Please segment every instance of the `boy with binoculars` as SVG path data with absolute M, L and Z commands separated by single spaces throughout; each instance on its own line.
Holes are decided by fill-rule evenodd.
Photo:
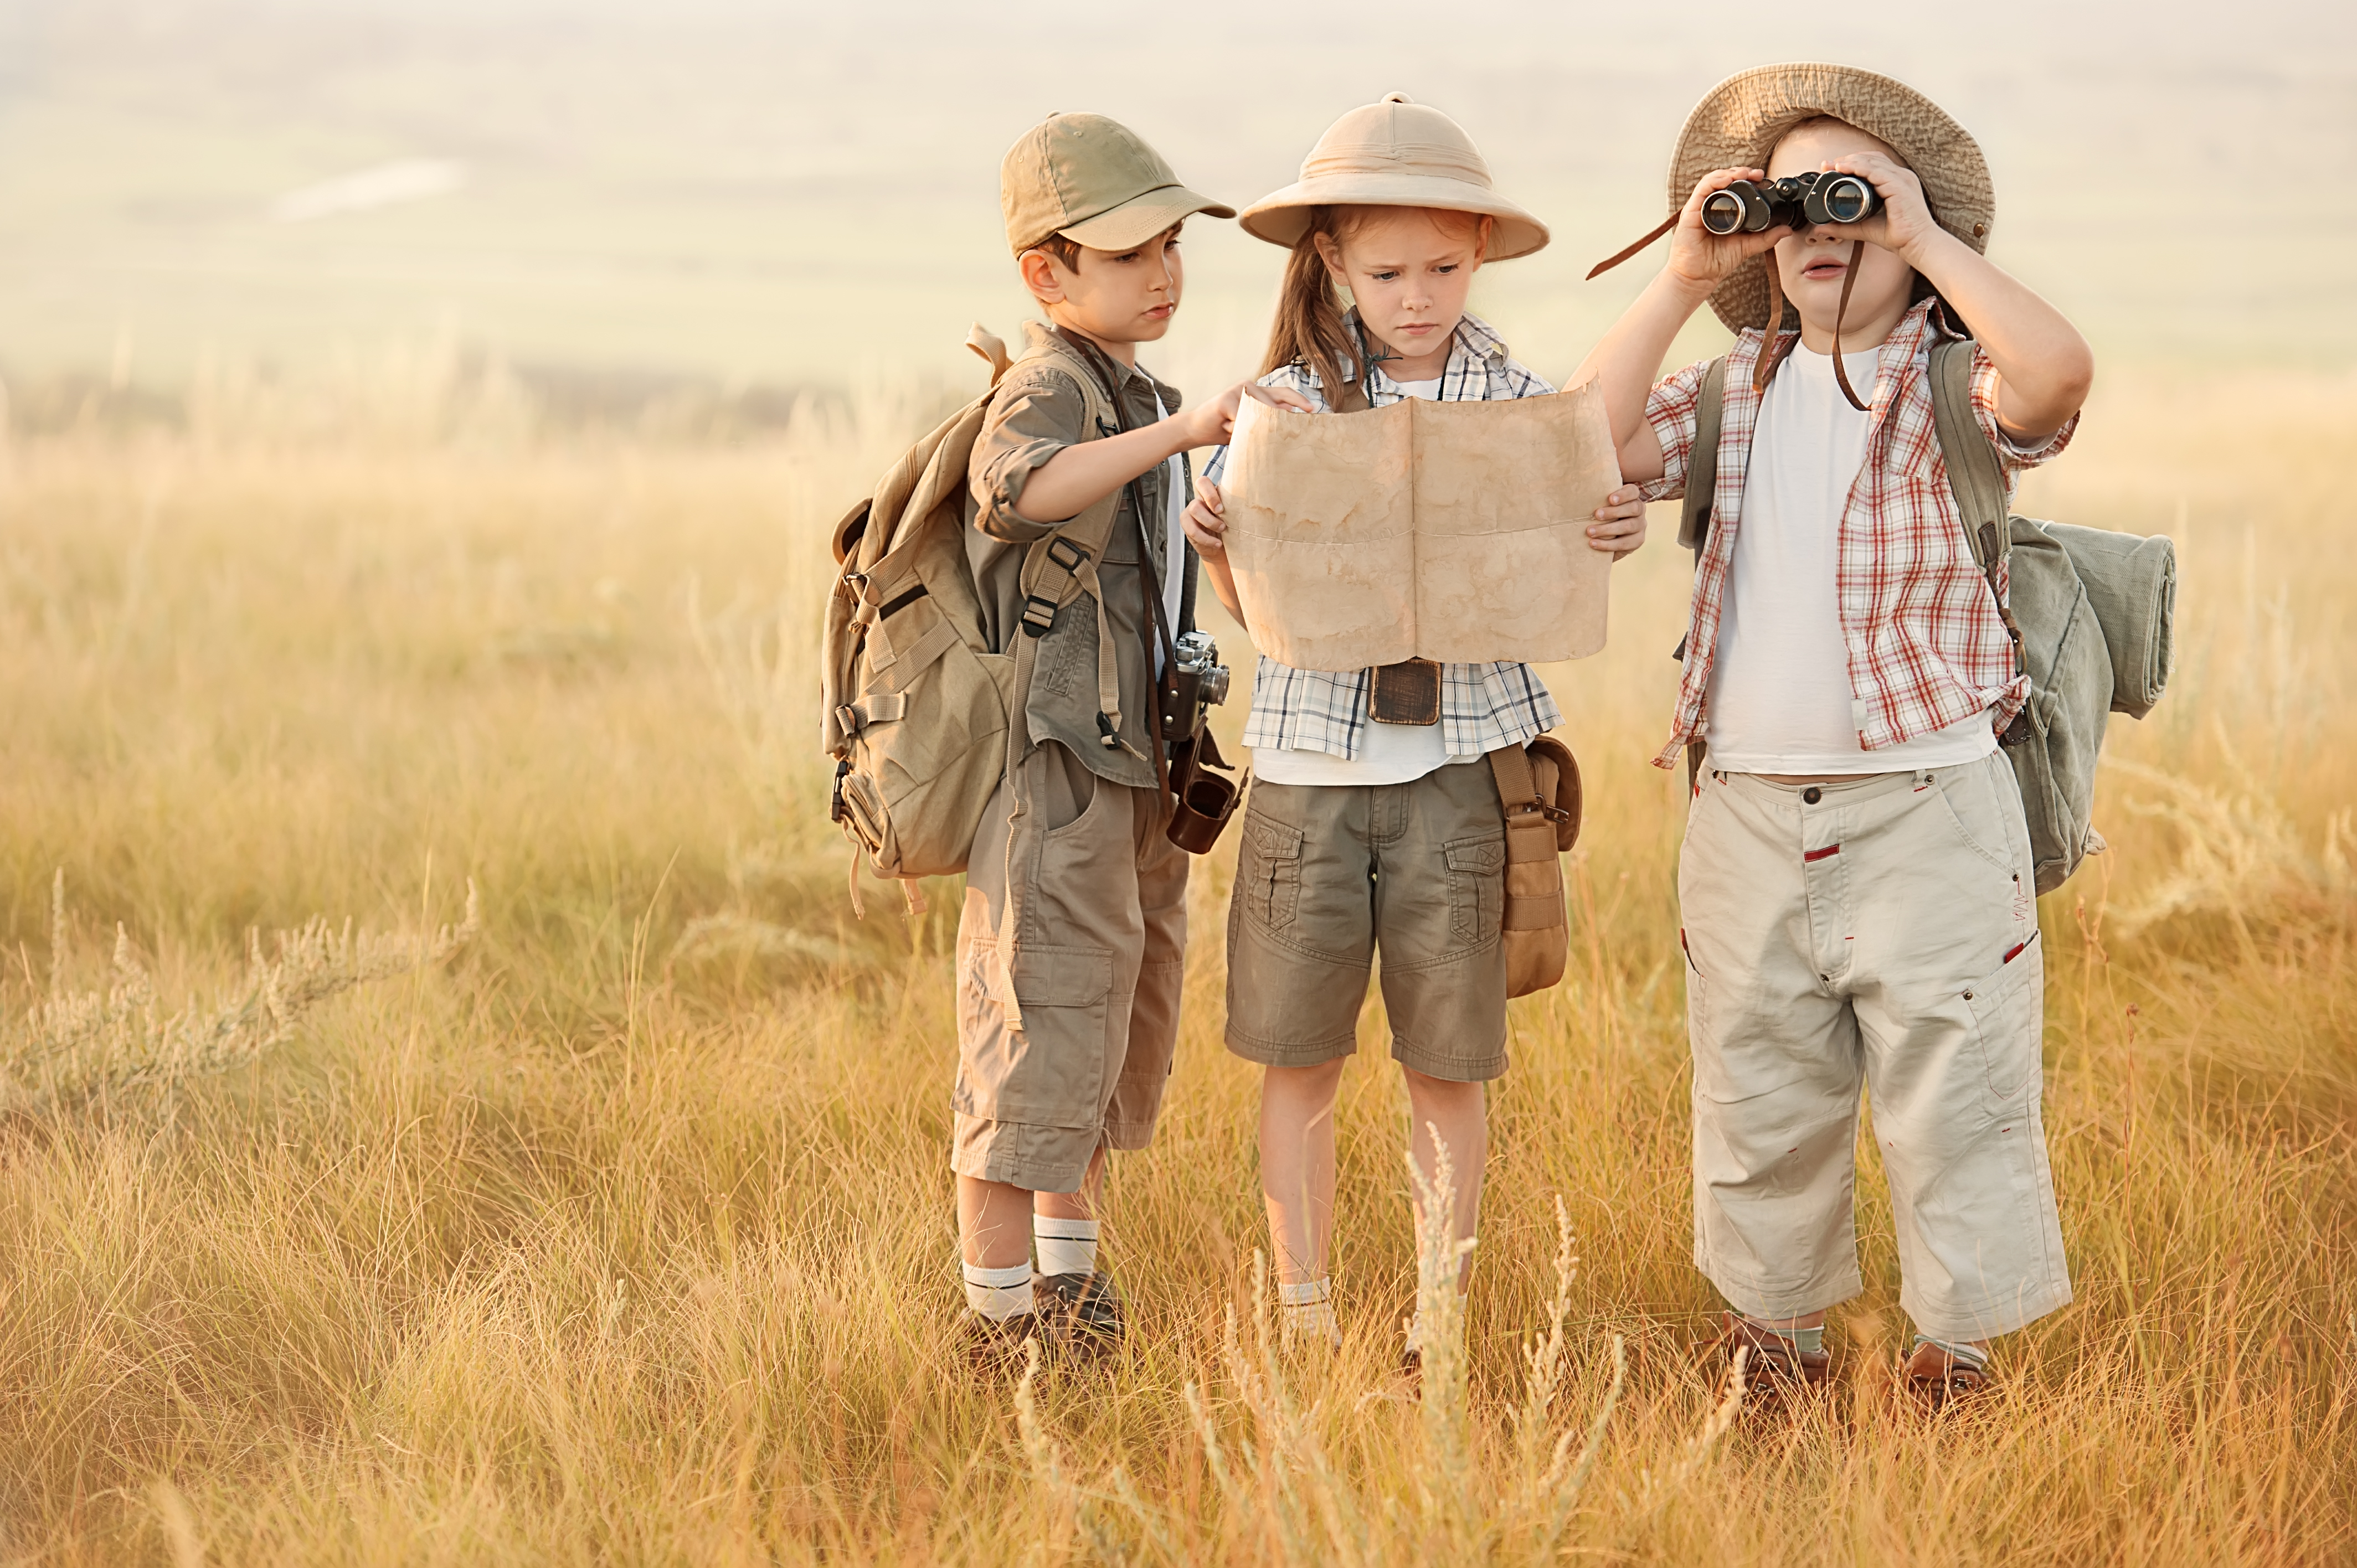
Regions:
M 1730 1305 L 1723 1341 L 1771 1397 L 1825 1381 L 1824 1309 L 1860 1292 L 1851 1209 L 1861 1079 L 1871 1090 L 1874 1134 L 1890 1183 L 1906 1310 L 1918 1329 L 1901 1386 L 1934 1407 L 1986 1384 L 1990 1343 L 2072 1299 L 2040 1114 L 2042 981 L 2030 848 L 2016 778 L 1996 740 L 2029 696 L 1996 571 L 1985 579 L 1965 537 L 1935 435 L 1930 352 L 1941 338 L 1971 336 L 1970 408 L 2008 480 L 2063 450 L 2093 378 L 2092 352 L 2060 312 L 1984 258 L 1994 199 L 1980 150 L 1948 115 L 1903 84 L 1858 70 L 1802 63 L 1744 72 L 1716 88 L 1690 115 L 1673 159 L 1669 261 L 1582 368 L 1603 381 L 1623 474 L 1663 499 L 1710 471 L 1674 727 L 1658 766 L 1687 755 L 1694 784 L 1679 880 L 1694 1074 L 1695 1261 Z M 1675 333 L 1706 301 L 1739 337 L 1728 355 L 1652 382 Z M 1717 424 L 1717 448 L 1696 452 L 1697 431 Z

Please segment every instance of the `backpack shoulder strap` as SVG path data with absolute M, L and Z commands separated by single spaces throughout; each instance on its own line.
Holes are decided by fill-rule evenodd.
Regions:
M 1934 343 L 1929 356 L 1935 432 L 1952 490 L 1977 565 L 1986 574 L 2009 553 L 2008 505 L 2003 470 L 1996 453 L 1978 424 L 1971 403 L 1972 339 L 1950 337 Z
M 1129 747 L 1119 737 L 1124 720 L 1120 703 L 1117 659 L 1096 566 L 1109 542 L 1123 495 L 1118 489 L 1028 547 L 1018 574 L 1018 589 L 1024 596 L 1016 654 L 1016 711 L 1027 701 L 1038 639 L 1048 633 L 1059 611 L 1084 590 L 1093 601 L 1097 635 L 1099 729 L 1106 746 Z M 1012 361 L 1014 367 L 1034 360 L 1046 360 L 1074 381 L 1083 394 L 1091 440 L 1116 433 L 1121 424 L 1110 393 L 1092 367 L 1048 329 L 1031 329 L 1026 349 Z M 1009 725 L 1009 769 L 1018 759 L 1024 725 L 1019 721 Z
M 2010 551 L 2010 517 L 2004 473 L 1996 450 L 1978 424 L 1971 403 L 1972 339 L 1945 336 L 1932 345 L 1929 354 L 1935 434 L 1969 546 L 1990 591 L 2013 649 L 2017 675 L 2029 670 L 2024 635 L 1997 581 Z M 2018 714 L 2008 737 L 2024 725 L 2024 717 Z
M 1704 375 L 1697 408 L 1696 425 L 1684 483 L 1684 495 L 1677 543 L 1694 552 L 1698 559 L 1706 543 L 1715 493 L 1718 448 L 1723 422 L 1724 387 L 1728 359 L 1724 355 L 1714 360 Z

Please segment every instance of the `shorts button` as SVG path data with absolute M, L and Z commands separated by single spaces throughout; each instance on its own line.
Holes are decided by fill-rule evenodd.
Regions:
M 1820 802 L 1822 799 L 1822 791 L 1819 788 L 1812 786 L 1804 790 L 1802 797 L 1804 802 L 1813 805 Z

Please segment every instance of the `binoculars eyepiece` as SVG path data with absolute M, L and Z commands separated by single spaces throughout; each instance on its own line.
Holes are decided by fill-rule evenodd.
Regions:
M 1880 197 L 1870 182 L 1857 175 L 1812 171 L 1762 183 L 1740 179 L 1705 199 L 1701 217 L 1706 231 L 1717 235 L 1761 232 L 1779 225 L 1789 225 L 1796 231 L 1819 224 L 1844 224 L 1863 220 L 1883 209 Z

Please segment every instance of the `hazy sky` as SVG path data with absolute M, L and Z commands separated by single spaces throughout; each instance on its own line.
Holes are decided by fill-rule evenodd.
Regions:
M 1449 110 L 1481 143 L 1504 189 L 1555 225 L 1553 248 L 1486 274 L 1477 303 L 1542 370 L 1563 370 L 1647 275 L 1641 263 L 1592 285 L 1580 274 L 1661 216 L 1669 143 L 1695 98 L 1729 71 L 1776 59 L 1837 59 L 1903 76 L 1937 98 L 1981 138 L 1997 177 L 1996 256 L 2067 306 L 2114 358 L 2356 361 L 2357 206 L 2340 197 L 2357 150 L 2357 8 L 2344 5 L 1827 6 L 1793 18 L 1756 5 L 1200 5 L 1154 9 L 525 0 L 145 4 L 113 0 L 0 2 L 0 366 L 20 374 L 79 366 L 168 381 L 204 349 L 305 364 L 445 328 L 525 360 L 683 371 L 795 384 L 961 369 L 956 341 L 976 317 L 1006 331 L 1024 311 L 1001 241 L 995 177 L 1004 146 L 1044 112 L 1090 108 L 1134 124 L 1197 186 L 1240 204 L 1284 182 L 1333 115 L 1394 88 Z M 1163 357 L 1182 371 L 1224 374 L 1256 348 L 1280 254 L 1222 223 L 1189 230 L 1190 296 Z

